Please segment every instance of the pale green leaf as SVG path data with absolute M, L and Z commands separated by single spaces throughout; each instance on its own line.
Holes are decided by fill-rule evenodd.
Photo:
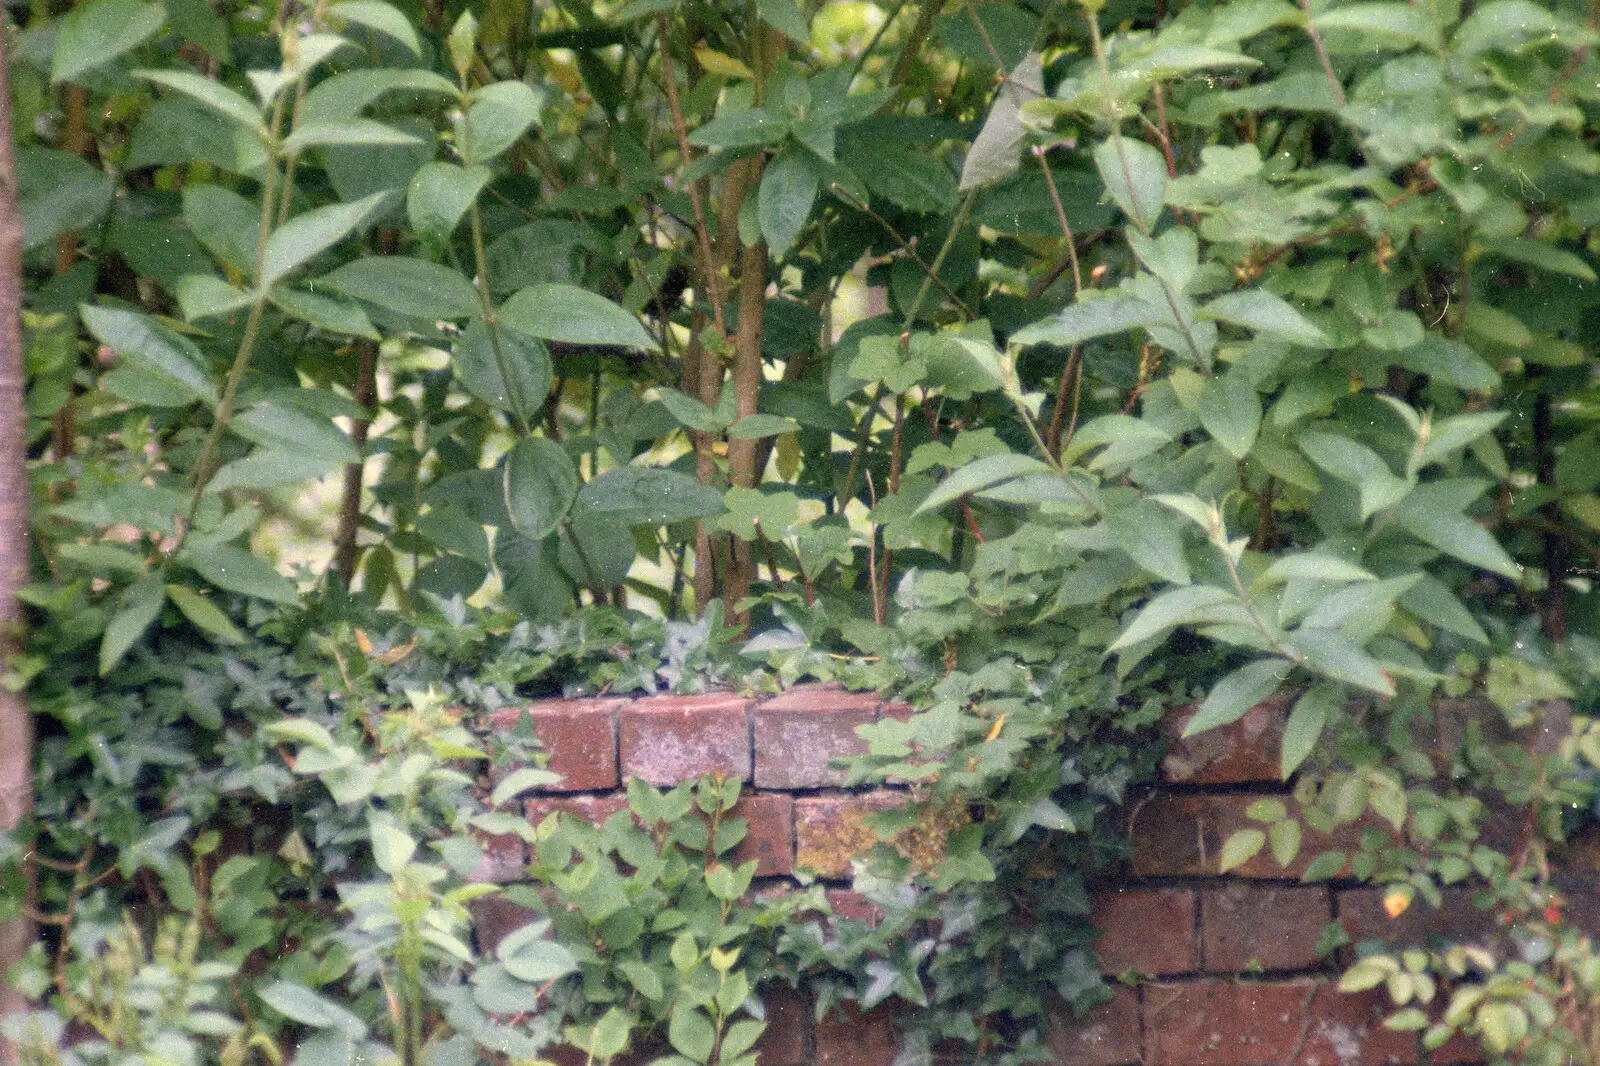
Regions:
M 1169 176 L 1164 158 L 1159 150 L 1141 141 L 1115 135 L 1092 150 L 1095 164 L 1108 190 L 1118 205 L 1141 233 L 1150 233 L 1163 208 Z
M 333 20 L 361 25 L 390 37 L 403 45 L 416 56 L 421 56 L 421 46 L 415 30 L 410 21 L 400 10 L 381 0 L 342 0 L 328 7 L 326 14 Z
M 500 317 L 507 325 L 528 335 L 544 340 L 580 345 L 614 346 L 643 351 L 656 350 L 657 344 L 636 318 L 602 295 L 571 285 L 551 283 L 529 286 L 513 294 L 501 308 Z
M 1281 658 L 1269 658 L 1251 662 L 1231 672 L 1214 685 L 1198 711 L 1185 726 L 1183 735 L 1187 737 L 1237 721 L 1252 708 L 1276 692 L 1286 680 L 1292 664 Z
M 93 0 L 93 2 L 74 7 L 62 20 L 56 36 L 51 65 L 52 84 L 75 80 L 81 75 L 116 59 L 152 38 L 166 22 L 166 11 L 160 3 L 146 3 L 141 0 Z

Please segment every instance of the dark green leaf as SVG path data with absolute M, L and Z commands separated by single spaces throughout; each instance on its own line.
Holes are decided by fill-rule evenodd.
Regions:
M 585 484 L 578 494 L 577 508 L 593 516 L 623 525 L 659 524 L 711 517 L 721 513 L 723 506 L 722 493 L 676 471 L 658 468 L 629 466 L 606 472 Z
M 165 603 L 165 587 L 158 573 L 143 578 L 127 589 L 119 599 L 118 605 L 106 627 L 99 652 L 99 671 L 102 677 L 116 666 L 156 619 Z
M 85 305 L 79 309 L 84 324 L 97 339 L 147 372 L 180 385 L 198 399 L 216 403 L 218 395 L 204 356 L 193 343 L 154 319 L 139 313 L 116 308 Z
M 615 346 L 644 351 L 655 350 L 657 345 L 637 319 L 613 302 L 598 294 L 570 285 L 552 283 L 531 286 L 518 291 L 506 301 L 499 315 L 507 325 L 528 335 L 546 340 L 579 345 Z
M 763 172 L 759 189 L 759 209 L 761 230 L 771 255 L 777 260 L 783 257 L 804 225 L 816 200 L 820 182 L 818 171 L 806 153 L 791 149 L 779 155 Z
M 117 58 L 153 37 L 166 22 L 166 10 L 159 4 L 145 3 L 140 0 L 93 0 L 93 2 L 72 8 L 62 21 L 56 39 L 51 68 L 51 83 L 76 80 L 80 75 Z
M 456 319 L 468 317 L 482 310 L 476 291 L 468 279 L 455 270 L 420 259 L 396 256 L 369 256 L 349 263 L 311 283 L 314 289 L 325 286 L 337 292 L 403 314 L 425 319 Z
M 577 474 L 565 450 L 556 442 L 540 437 L 529 437 L 520 441 L 507 457 L 504 478 L 506 505 L 514 529 L 533 540 L 541 540 L 553 531 L 572 506 L 578 487 Z

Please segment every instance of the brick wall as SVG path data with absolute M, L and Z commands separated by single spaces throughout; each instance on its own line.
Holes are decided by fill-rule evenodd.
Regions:
M 1382 991 L 1350 997 L 1336 992 L 1337 966 L 1321 960 L 1315 951 L 1326 924 L 1337 920 L 1354 941 L 1375 935 L 1417 942 L 1431 934 L 1470 935 L 1481 917 L 1461 891 L 1439 912 L 1420 904 L 1394 922 L 1385 915 L 1375 889 L 1301 884 L 1262 855 L 1227 877 L 1214 876 L 1222 842 L 1248 822 L 1243 811 L 1258 796 L 1282 791 L 1276 761 L 1287 705 L 1269 700 L 1232 726 L 1187 740 L 1177 739 L 1191 710 L 1176 710 L 1164 724 L 1172 738 L 1159 787 L 1127 807 L 1134 856 L 1120 879 L 1096 887 L 1093 918 L 1104 934 L 1098 946 L 1102 972 L 1135 979 L 1114 984 L 1114 1000 L 1079 1020 L 1064 1011 L 1051 1024 L 1050 1042 L 1059 1066 L 1377 1066 L 1423 1062 L 1414 1034 L 1384 1030 Z M 868 917 L 871 907 L 848 889 L 849 859 L 873 840 L 862 816 L 901 799 L 896 789 L 844 790 L 828 762 L 861 749 L 854 729 L 894 711 L 869 694 L 803 686 L 772 699 L 722 695 L 546 702 L 528 708 L 561 784 L 526 800 L 526 814 L 536 821 L 561 810 L 599 821 L 627 805 L 622 786 L 634 775 L 661 787 L 716 771 L 744 779 L 748 789 L 735 813 L 750 820 L 739 858 L 758 861 L 757 874 L 772 886 L 803 870 L 837 883 L 828 894 L 839 914 Z M 804 996 L 780 988 L 767 993 L 769 1028 L 761 1048 L 761 1066 L 890 1066 L 897 1052 L 895 1013 L 882 1007 L 864 1016 L 846 1007 L 816 1021 Z M 525 858 L 516 837 L 493 840 L 481 875 L 494 880 L 516 880 Z M 479 910 L 479 936 L 492 943 L 528 913 L 488 899 Z M 1476 1061 L 1475 1047 L 1457 1041 L 1430 1055 L 1437 1066 Z M 509 727 L 518 711 L 499 713 L 496 723 Z

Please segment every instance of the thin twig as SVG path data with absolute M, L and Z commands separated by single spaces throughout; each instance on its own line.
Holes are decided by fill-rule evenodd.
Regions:
M 712 306 L 713 319 L 720 335 L 727 336 L 722 307 L 723 302 L 712 252 L 700 181 L 689 182 L 688 191 L 693 211 L 702 278 L 706 287 L 706 295 Z M 658 14 L 657 23 L 660 39 L 663 82 L 682 164 L 686 168 L 692 164 L 693 158 L 687 135 L 686 126 L 679 100 L 667 24 L 664 14 Z

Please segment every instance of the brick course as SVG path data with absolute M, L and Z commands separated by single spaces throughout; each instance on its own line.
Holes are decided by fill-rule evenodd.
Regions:
M 1292 697 L 1267 701 L 1224 730 L 1181 739 L 1191 708 L 1176 709 L 1162 725 L 1170 740 L 1161 783 L 1126 808 L 1132 852 L 1119 877 L 1093 886 L 1092 921 L 1104 932 L 1096 947 L 1102 973 L 1138 975 L 1136 988 L 1111 982 L 1111 1001 L 1077 1018 L 1058 1000 L 1050 1010 L 1047 1040 L 1056 1066 L 1421 1066 L 1415 1035 L 1383 1029 L 1386 1002 L 1381 991 L 1348 997 L 1335 988 L 1341 959 L 1322 959 L 1315 951 L 1326 924 L 1335 918 L 1354 939 L 1376 936 L 1412 943 L 1479 936 L 1491 920 L 1470 905 L 1470 889 L 1452 888 L 1439 911 L 1419 901 L 1398 919 L 1389 920 L 1374 889 L 1298 884 L 1298 875 L 1317 852 L 1353 846 L 1366 824 L 1342 828 L 1331 840 L 1309 833 L 1300 859 L 1286 871 L 1264 852 L 1224 878 L 1216 872 L 1222 845 L 1234 830 L 1255 826 L 1244 811 L 1260 794 L 1282 794 L 1277 750 Z M 878 908 L 848 887 L 852 858 L 876 842 L 865 818 L 909 798 L 903 787 L 846 791 L 832 761 L 863 749 L 857 727 L 907 710 L 828 686 L 804 686 L 765 700 L 727 694 L 539 703 L 527 708 L 561 782 L 525 798 L 524 811 L 534 823 L 557 811 L 598 822 L 627 807 L 625 784 L 635 774 L 661 788 L 716 772 L 748 783 L 735 814 L 751 824 L 735 858 L 757 860 L 760 893 L 790 891 L 796 873 L 822 878 L 837 919 L 877 921 Z M 809 993 L 779 985 L 761 989 L 769 1027 L 759 1046 L 761 1066 L 892 1066 L 901 1046 L 897 1020 L 911 1008 L 894 1000 L 864 1014 L 847 1002 L 816 1018 Z M 533 913 L 490 896 L 473 904 L 479 946 L 489 948 Z M 526 859 L 520 839 L 505 837 L 485 841 L 484 880 L 514 881 Z M 1457 1039 L 1431 1055 L 1434 1066 L 1461 1066 L 1482 1058 L 1470 1043 Z M 1600 882 L 1599 835 L 1572 868 L 1583 883 Z M 494 724 L 507 729 L 516 721 L 516 709 L 497 713 Z M 583 1061 L 553 1050 L 554 1062 Z

